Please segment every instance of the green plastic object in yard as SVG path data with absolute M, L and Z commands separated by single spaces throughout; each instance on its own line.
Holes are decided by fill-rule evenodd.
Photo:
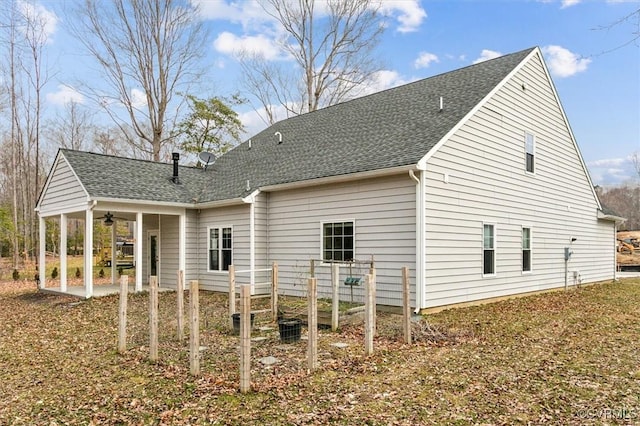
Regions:
M 344 284 L 350 286 L 356 286 L 360 285 L 361 281 L 361 278 L 357 277 L 347 277 L 345 280 Z

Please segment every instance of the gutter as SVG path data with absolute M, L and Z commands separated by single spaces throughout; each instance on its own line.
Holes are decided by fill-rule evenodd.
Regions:
M 400 174 L 416 169 L 415 163 L 408 165 L 376 170 L 353 173 L 340 175 L 317 178 L 300 181 L 271 185 L 260 187 L 260 190 L 264 192 L 268 192 L 291 189 L 320 185 L 331 184 L 360 180 L 368 178 L 379 177 Z

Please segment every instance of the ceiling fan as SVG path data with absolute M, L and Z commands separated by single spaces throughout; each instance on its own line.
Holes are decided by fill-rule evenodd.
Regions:
M 109 210 L 105 215 L 101 217 L 98 217 L 95 219 L 102 220 L 104 219 L 104 225 L 109 227 L 113 225 L 114 221 L 114 219 L 119 220 L 128 220 L 127 218 L 117 217 L 113 215 Z

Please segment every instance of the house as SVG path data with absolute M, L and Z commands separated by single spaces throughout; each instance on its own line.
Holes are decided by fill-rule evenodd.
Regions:
M 539 48 L 532 48 L 281 121 L 252 137 L 215 161 L 207 170 L 61 149 L 57 155 L 37 205 L 40 221 L 40 253 L 44 253 L 45 218 L 58 217 L 63 225 L 70 216 L 86 219 L 86 247 L 91 247 L 92 224 L 106 215 L 136 221 L 136 267 L 135 286 L 139 290 L 150 275 L 158 275 L 161 288 L 175 286 L 177 270 L 184 270 L 186 280 L 198 279 L 204 289 L 226 291 L 230 263 L 243 270 L 260 270 L 278 261 L 280 289 L 290 294 L 301 293 L 310 259 L 342 261 L 346 259 L 375 260 L 378 304 L 401 306 L 401 267 L 410 267 L 413 306 L 418 310 L 532 292 L 615 278 L 616 228 L 619 218 L 603 211 Z M 327 284 L 325 263 L 318 261 L 319 287 Z M 85 274 L 85 297 L 93 296 L 92 274 Z M 90 251 L 85 249 L 85 270 L 92 268 Z M 65 235 L 61 237 L 61 252 L 65 251 Z M 40 284 L 46 286 L 43 267 Z

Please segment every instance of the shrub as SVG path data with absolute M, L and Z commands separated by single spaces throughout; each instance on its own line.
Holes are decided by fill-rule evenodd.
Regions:
M 105 274 L 104 269 L 101 268 L 98 275 L 99 275 L 100 278 L 104 278 Z
M 20 275 L 17 269 L 14 269 L 12 275 L 13 280 L 15 281 L 19 280 L 20 276 Z
M 75 277 L 77 278 L 81 278 L 82 275 L 80 269 L 78 268 L 80 267 L 76 268 Z
M 54 267 L 51 273 L 51 277 L 52 279 L 56 279 L 58 276 L 58 271 L 57 267 Z

